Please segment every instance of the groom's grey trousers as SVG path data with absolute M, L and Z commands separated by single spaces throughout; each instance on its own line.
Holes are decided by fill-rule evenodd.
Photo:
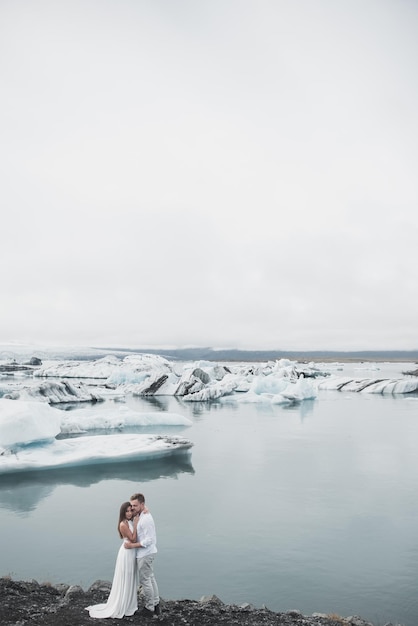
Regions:
M 159 603 L 159 593 L 158 588 L 153 571 L 153 563 L 155 555 L 151 554 L 142 558 L 137 558 L 137 566 L 139 578 L 139 584 L 142 585 L 145 603 L 145 608 L 153 611 L 155 606 Z

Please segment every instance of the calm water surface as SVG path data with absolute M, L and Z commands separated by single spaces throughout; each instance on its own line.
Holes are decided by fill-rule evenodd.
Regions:
M 28 477 L 18 476 L 0 479 L 0 575 L 10 574 L 15 578 L 74 583 L 87 587 L 96 579 L 111 579 L 119 541 L 116 530 L 119 506 L 137 489 L 144 492 L 157 524 L 159 551 L 156 568 L 162 598 L 195 598 L 214 593 L 227 603 L 248 602 L 280 611 L 296 608 L 305 613 L 320 612 L 359 615 L 379 625 L 390 621 L 415 626 L 418 622 L 418 530 L 417 480 L 418 476 L 418 397 L 414 395 L 396 397 L 325 391 L 317 399 L 295 407 L 227 403 L 198 405 L 167 398 L 151 401 L 129 398 L 128 403 L 139 411 L 164 410 L 181 413 L 194 420 L 191 428 L 150 428 L 137 431 L 184 434 L 195 443 L 191 454 L 168 460 L 39 473 Z M 359 377 L 398 377 L 412 365 L 382 364 L 380 371 L 352 370 Z

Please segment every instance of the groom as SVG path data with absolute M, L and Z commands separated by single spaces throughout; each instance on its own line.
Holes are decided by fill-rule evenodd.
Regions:
M 130 497 L 131 506 L 135 516 L 139 516 L 137 528 L 137 542 L 124 545 L 128 548 L 137 548 L 136 555 L 137 568 L 139 577 L 139 584 L 142 585 L 145 603 L 144 609 L 142 610 L 141 615 L 148 616 L 160 615 L 160 601 L 158 588 L 153 571 L 153 563 L 156 552 L 157 553 L 155 525 L 152 516 L 148 511 L 143 515 L 141 515 L 145 508 L 145 499 L 142 493 L 136 493 Z

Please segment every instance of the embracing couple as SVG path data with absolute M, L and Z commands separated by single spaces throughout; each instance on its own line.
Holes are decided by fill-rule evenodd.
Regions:
M 125 502 L 121 505 L 118 526 L 118 531 L 122 541 L 117 557 L 111 590 L 106 603 L 87 607 L 91 618 L 120 618 L 133 615 L 138 610 L 138 585 L 141 585 L 144 597 L 144 606 L 140 616 L 149 617 L 160 614 L 159 593 L 153 570 L 154 557 L 157 552 L 155 527 L 153 518 L 145 504 L 145 499 L 142 493 L 136 493 L 131 497 L 129 502 Z

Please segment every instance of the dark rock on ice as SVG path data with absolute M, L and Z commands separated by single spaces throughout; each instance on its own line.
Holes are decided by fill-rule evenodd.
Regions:
M 15 362 L 11 362 L 13 363 L 0 364 L 0 372 L 9 374 L 13 374 L 15 372 L 23 372 L 32 373 L 33 369 L 34 368 L 28 365 L 19 364 Z
M 418 369 L 414 369 L 416 370 L 412 370 L 403 372 L 404 375 L 417 376 L 418 376 Z
M 42 365 L 42 361 L 40 358 L 36 357 L 32 357 L 29 361 L 28 364 L 32 366 L 40 366 Z
M 45 381 L 29 387 L 24 387 L 19 391 L 14 391 L 3 396 L 8 399 L 43 400 L 53 404 L 77 402 L 98 402 L 104 400 L 101 396 L 90 389 L 82 382 L 72 383 L 68 381 Z
M 142 390 L 141 395 L 145 396 L 154 395 L 164 384 L 167 380 L 168 379 L 168 375 L 164 374 L 153 379 L 151 382 L 147 381 L 148 383 L 146 387 Z

